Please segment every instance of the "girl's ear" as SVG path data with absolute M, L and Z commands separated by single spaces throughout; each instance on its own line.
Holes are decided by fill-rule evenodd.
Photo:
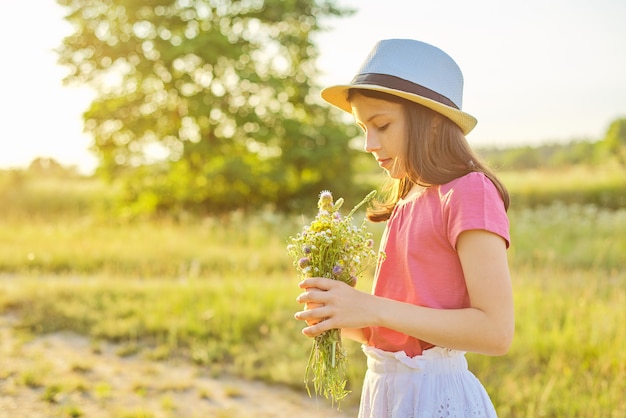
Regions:
M 439 114 L 435 113 L 432 118 L 431 123 L 431 131 L 433 135 L 433 137 L 437 138 L 440 132 L 441 132 L 442 120 L 443 117 Z
M 439 129 L 441 125 L 442 121 L 442 116 L 437 113 L 435 113 L 432 119 L 432 128 L 435 130 Z

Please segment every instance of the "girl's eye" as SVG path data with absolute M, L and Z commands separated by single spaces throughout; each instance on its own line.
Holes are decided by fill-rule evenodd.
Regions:
M 384 131 L 389 127 L 389 123 L 386 124 L 379 127 L 378 128 L 379 131 Z

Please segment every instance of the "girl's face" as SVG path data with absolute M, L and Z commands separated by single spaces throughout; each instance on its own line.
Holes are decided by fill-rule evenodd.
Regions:
M 362 128 L 365 134 L 365 150 L 374 156 L 379 164 L 392 179 L 400 179 L 406 176 L 405 161 L 407 130 L 407 123 L 403 105 L 396 103 L 364 96 L 357 93 L 351 98 L 352 113 L 358 125 Z

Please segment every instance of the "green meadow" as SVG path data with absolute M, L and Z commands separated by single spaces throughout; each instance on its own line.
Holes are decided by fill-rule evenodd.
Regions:
M 110 193 L 106 187 L 91 179 L 17 179 L 0 176 L 0 261 L 0 313 L 17 315 L 19 329 L 34 334 L 69 329 L 97 340 L 116 341 L 123 348 L 118 355 L 141 354 L 159 362 L 170 357 L 185 357 L 210 370 L 213 375 L 232 374 L 295 388 L 305 393 L 303 378 L 311 341 L 300 334 L 301 324 L 292 317 L 298 308 L 295 271 L 285 252 L 286 240 L 314 215 L 316 196 L 311 196 L 311 214 L 287 217 L 268 211 L 249 216 L 241 212 L 207 219 L 181 215 L 175 219 L 126 219 L 108 216 Z M 468 354 L 471 369 L 483 381 L 502 417 L 626 417 L 626 209 L 626 205 L 602 205 L 579 196 L 602 196 L 614 203 L 626 196 L 624 171 L 597 173 L 580 169 L 570 172 L 501 173 L 512 191 L 510 265 L 514 287 L 516 310 L 516 336 L 510 352 L 501 358 Z M 359 346 L 346 341 L 351 360 L 348 405 L 356 405 L 365 366 Z M 356 285 L 368 292 L 372 274 Z M 549 199 L 551 192 L 558 194 L 580 200 Z M 370 229 L 378 239 L 383 227 L 373 224 Z

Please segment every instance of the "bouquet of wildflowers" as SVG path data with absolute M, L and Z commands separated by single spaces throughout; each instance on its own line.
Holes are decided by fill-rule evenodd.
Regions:
M 290 237 L 287 252 L 292 257 L 300 278 L 323 277 L 342 281 L 353 287 L 366 269 L 377 262 L 371 233 L 367 232 L 365 221 L 359 227 L 354 225 L 352 216 L 358 208 L 367 202 L 375 195 L 375 191 L 371 192 L 343 218 L 338 211 L 343 203 L 343 198 L 334 202 L 330 191 L 322 191 L 319 197 L 317 214 L 311 224 L 304 226 L 301 232 L 294 237 Z M 316 394 L 322 394 L 333 402 L 338 402 L 350 392 L 346 390 L 347 376 L 347 356 L 342 346 L 340 329 L 332 329 L 316 337 L 314 343 L 305 373 L 305 382 L 310 395 L 308 384 L 311 373 Z

